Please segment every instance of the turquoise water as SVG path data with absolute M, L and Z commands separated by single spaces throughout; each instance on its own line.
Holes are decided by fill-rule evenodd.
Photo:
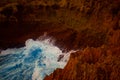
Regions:
M 4 50 L 1 51 L 0 58 L 0 80 L 42 80 L 44 79 L 46 75 L 50 75 L 56 68 L 61 68 L 63 69 L 67 63 L 69 59 L 70 54 L 68 53 L 62 53 L 62 52 L 56 45 L 55 47 L 51 41 L 50 43 L 50 39 L 40 40 L 36 40 L 28 39 L 26 42 L 24 47 L 20 48 L 16 48 Z M 65 56 L 60 60 L 58 62 L 58 60 L 61 54 Z

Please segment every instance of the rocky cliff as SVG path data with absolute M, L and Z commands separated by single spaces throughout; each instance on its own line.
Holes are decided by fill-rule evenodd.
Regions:
M 24 1 L 24 0 L 7 0 L 0 3 L 0 37 L 1 35 L 0 43 L 0 47 L 1 49 L 5 49 L 9 47 L 18 47 L 22 46 L 26 39 L 31 38 L 35 39 L 44 34 L 45 32 L 49 36 L 51 36 L 56 39 L 56 45 L 66 50 L 74 49 L 78 49 L 79 51 L 75 53 L 71 54 L 70 60 L 69 61 L 67 65 L 63 70 L 59 69 L 57 69 L 54 73 L 49 76 L 46 77 L 45 80 L 120 80 L 120 26 L 120 0 L 95 0 L 97 1 L 91 0 L 34 0 L 36 1 L 28 0 Z

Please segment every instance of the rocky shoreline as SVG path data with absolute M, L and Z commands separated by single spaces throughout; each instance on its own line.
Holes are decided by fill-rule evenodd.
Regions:
M 63 70 L 59 69 L 55 70 L 54 73 L 46 77 L 45 80 L 99 80 L 120 80 L 120 73 L 119 75 L 120 69 L 120 4 L 120 0 L 113 1 L 109 0 L 101 1 L 103 0 L 88 0 L 79 1 L 77 0 L 73 1 L 61 0 L 57 2 L 55 1 L 49 1 L 45 2 L 44 0 L 39 1 L 23 1 L 19 2 L 19 0 L 18 0 L 17 4 L 11 4 L 15 2 L 15 1 L 7 3 L 1 3 L 0 10 L 0 38 L 1 36 L 0 43 L 0 49 L 4 49 L 24 46 L 24 42 L 29 38 L 36 39 L 41 36 L 45 33 L 56 40 L 55 45 L 56 45 L 62 49 L 69 50 L 73 49 L 77 49 L 81 50 L 77 52 L 72 54 L 71 55 L 70 59 L 67 65 Z

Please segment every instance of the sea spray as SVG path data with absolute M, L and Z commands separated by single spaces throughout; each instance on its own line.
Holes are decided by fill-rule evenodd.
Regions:
M 49 38 L 45 39 L 40 39 L 40 38 L 36 40 L 30 39 L 28 39 L 25 44 L 25 47 L 20 48 L 16 48 L 4 50 L 1 51 L 0 56 L 0 80 L 42 80 L 44 79 L 46 75 L 50 75 L 56 68 L 61 68 L 63 69 L 66 65 L 69 59 L 70 53 L 75 52 L 73 51 L 72 51 L 64 53 L 58 47 L 53 44 L 53 40 Z M 58 60 L 60 56 L 60 55 L 64 55 L 63 56 L 60 60 Z

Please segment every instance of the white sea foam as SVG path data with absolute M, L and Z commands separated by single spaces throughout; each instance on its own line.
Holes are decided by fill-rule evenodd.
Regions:
M 46 38 L 48 39 L 39 39 L 35 40 L 31 39 L 28 39 L 25 44 L 27 46 L 20 48 L 9 49 L 1 51 L 0 58 L 1 62 L 0 63 L 0 74 L 1 80 L 9 80 L 7 79 L 18 80 L 22 79 L 25 80 L 43 80 L 46 75 L 50 75 L 52 72 L 58 68 L 62 68 L 63 69 L 66 65 L 69 59 L 71 53 L 75 52 L 76 51 L 72 51 L 65 53 L 63 53 L 61 49 L 54 45 L 52 39 Z M 58 60 L 60 56 L 60 55 L 64 55 L 63 56 L 60 60 Z M 17 76 L 20 75 L 22 76 Z M 5 76 L 6 75 L 8 76 Z

